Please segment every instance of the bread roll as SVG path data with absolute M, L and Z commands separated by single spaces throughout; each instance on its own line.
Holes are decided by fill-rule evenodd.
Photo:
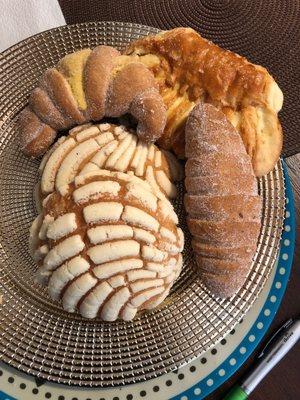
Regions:
M 43 154 L 45 150 L 45 148 L 49 148 L 51 144 L 52 144 L 56 137 L 56 131 L 46 124 L 42 122 L 36 114 L 26 107 L 20 114 L 19 119 L 19 125 L 22 132 L 20 144 L 22 150 L 26 155 L 30 156 L 34 155 L 39 156 Z
M 186 144 L 185 151 L 188 158 L 186 166 L 186 187 L 185 204 L 189 229 L 193 237 L 192 244 L 197 264 L 203 281 L 209 290 L 214 294 L 221 297 L 229 297 L 238 291 L 242 286 L 249 272 L 255 251 L 261 224 L 261 214 L 262 202 L 258 192 L 256 179 L 252 170 L 250 157 L 246 154 L 246 150 L 238 133 L 222 112 L 218 110 L 212 105 L 200 103 L 192 111 L 187 121 L 186 128 Z
M 72 182 L 76 176 L 89 172 L 103 169 L 130 173 L 147 181 L 157 196 L 171 198 L 176 197 L 176 187 L 174 183 L 180 179 L 182 175 L 181 167 L 178 161 L 167 152 L 162 152 L 153 144 L 145 144 L 123 126 L 118 126 L 107 123 L 96 125 L 89 124 L 77 127 L 70 131 L 68 136 L 61 137 L 45 155 L 39 169 L 41 177 L 38 197 L 42 200 L 56 189 L 64 194 L 68 188 L 68 184 Z
M 49 131 L 54 138 L 58 130 L 71 128 L 76 125 L 91 121 L 98 121 L 105 116 L 118 117 L 130 112 L 137 120 L 137 135 L 146 142 L 153 142 L 161 136 L 166 122 L 166 109 L 158 90 L 157 84 L 151 71 L 142 63 L 133 58 L 124 57 L 114 48 L 107 46 L 98 46 L 94 50 L 84 49 L 65 56 L 55 68 L 48 69 L 41 78 L 38 87 L 34 89 L 29 99 L 29 106 L 21 116 L 20 125 L 20 135 L 23 149 L 26 154 L 34 157 L 46 152 L 50 144 Z M 28 118 L 29 113 L 35 117 L 34 129 L 31 129 L 33 117 Z
M 30 239 L 32 253 L 39 266 L 38 281 L 47 285 L 50 296 L 55 300 L 61 300 L 64 309 L 69 312 L 79 311 L 82 316 L 88 318 L 100 317 L 103 321 L 113 321 L 117 319 L 132 320 L 138 311 L 153 308 L 160 304 L 168 294 L 182 267 L 183 232 L 177 227 L 178 219 L 169 200 L 158 198 L 147 183 L 139 178 L 124 173 L 99 170 L 85 175 L 77 176 L 73 182 L 69 184 L 66 193 L 62 194 L 57 191 L 50 195 L 44 205 L 43 213 L 32 224 Z

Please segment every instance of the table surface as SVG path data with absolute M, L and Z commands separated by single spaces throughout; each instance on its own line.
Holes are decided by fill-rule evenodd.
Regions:
M 256 355 L 260 353 L 270 334 L 274 332 L 288 319 L 292 317 L 296 318 L 300 316 L 300 303 L 299 299 L 300 287 L 300 237 L 299 233 L 300 217 L 300 153 L 285 159 L 288 168 L 290 179 L 293 187 L 296 213 L 296 239 L 295 252 L 292 269 L 287 289 L 277 314 L 269 329 L 268 333 L 260 345 L 244 365 L 224 384 L 207 398 L 207 400 L 221 400 L 231 387 L 239 381 L 252 364 Z M 300 376 L 299 372 L 300 362 L 300 343 L 298 343 L 286 356 L 266 377 L 250 397 L 250 400 L 293 400 L 300 399 L 300 385 L 299 380 Z

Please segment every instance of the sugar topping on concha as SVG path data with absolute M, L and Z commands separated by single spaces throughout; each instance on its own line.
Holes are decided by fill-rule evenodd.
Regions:
M 100 317 L 103 321 L 113 321 L 117 319 L 132 320 L 139 310 L 152 309 L 161 303 L 167 296 L 182 267 L 182 251 L 184 242 L 183 233 L 177 225 L 179 221 L 170 202 L 165 198 L 161 198 L 154 192 L 149 183 L 133 175 L 124 173 L 98 169 L 78 176 L 70 183 L 66 189 L 53 192 L 44 202 L 43 211 L 32 224 L 30 235 L 30 246 L 32 254 L 39 265 L 38 280 L 48 286 L 50 296 L 56 300 L 61 299 L 64 310 L 73 312 L 77 309 L 83 317 L 90 318 Z M 85 136 L 90 131 L 84 130 Z
M 153 144 L 147 144 L 139 140 L 135 134 L 129 131 L 123 126 L 118 126 L 107 123 L 96 125 L 88 124 L 74 128 L 68 135 L 60 138 L 52 147 L 44 157 L 40 165 L 41 181 L 39 192 L 39 197 L 44 198 L 56 189 L 64 196 L 69 184 L 78 175 L 101 169 L 113 170 L 123 172 L 129 172 L 147 181 L 157 195 L 172 198 L 176 197 L 176 187 L 173 183 L 180 179 L 182 174 L 181 167 L 175 157 L 169 152 L 160 150 Z

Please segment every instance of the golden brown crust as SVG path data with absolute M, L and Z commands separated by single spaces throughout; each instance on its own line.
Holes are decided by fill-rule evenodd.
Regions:
M 222 108 L 222 110 L 233 125 L 239 132 L 242 138 L 248 154 L 249 154 L 252 159 L 252 163 L 255 175 L 258 176 L 262 176 L 273 169 L 275 164 L 279 158 L 282 148 L 283 140 L 282 129 L 276 113 L 266 107 L 264 108 L 256 106 L 247 106 L 238 111 L 234 111 L 227 107 Z
M 146 142 L 155 142 L 163 133 L 164 128 L 166 123 L 166 108 L 160 95 L 158 91 L 153 88 L 150 88 L 139 95 L 135 97 L 131 104 L 130 109 L 130 114 L 138 120 L 137 133 L 140 138 Z
M 107 94 L 106 105 L 106 116 L 118 117 L 128 112 L 130 106 L 135 97 L 140 95 L 148 89 L 157 87 L 153 75 L 142 63 L 133 62 L 126 65 L 113 77 Z
M 249 181 L 249 174 L 223 174 L 221 175 L 210 175 L 208 178 L 207 176 L 187 177 L 185 179 L 185 186 L 188 193 L 196 195 L 212 195 L 217 196 L 221 193 L 226 196 L 232 194 L 232 188 L 235 187 L 235 193 L 242 194 L 247 194 L 254 195 L 257 191 L 257 183 L 253 180 Z
M 38 87 L 38 88 L 34 89 L 29 98 L 29 103 L 30 107 L 43 122 L 51 126 L 53 129 L 58 130 L 66 129 L 71 123 L 70 119 L 64 117 L 61 112 L 57 109 L 48 95 L 43 89 Z
M 202 271 L 201 278 L 205 286 L 213 293 L 218 293 L 218 297 L 226 298 L 231 296 L 237 292 L 236 287 L 241 288 L 246 278 L 247 274 L 243 273 L 238 274 L 222 273 L 218 274 L 206 272 L 207 271 Z
M 131 53 L 135 50 L 141 51 L 145 54 L 152 52 L 163 57 L 168 62 L 168 66 L 172 73 L 171 78 L 173 83 L 179 82 L 183 85 L 188 85 L 187 89 L 189 96 L 192 101 L 197 101 L 201 93 L 206 92 L 210 99 L 221 101 L 224 106 L 228 106 L 236 108 L 237 103 L 244 106 L 249 104 L 253 104 L 253 100 L 262 105 L 267 105 L 267 100 L 265 94 L 265 88 L 267 81 L 271 78 L 265 68 L 257 66 L 248 62 L 244 57 L 239 56 L 232 52 L 224 50 L 211 42 L 203 38 L 193 29 L 181 27 L 163 33 L 155 36 L 149 36 L 138 40 L 129 46 L 127 53 Z
M 62 300 L 63 309 L 72 313 L 77 309 L 83 317 L 90 318 L 98 317 L 106 321 L 113 321 L 117 319 L 131 320 L 139 310 L 154 308 L 167 296 L 171 287 L 181 271 L 182 263 L 181 253 L 184 245 L 183 234 L 173 217 L 174 211 L 170 202 L 166 199 L 160 199 L 146 182 L 132 175 L 104 170 L 79 175 L 68 185 L 63 195 L 60 188 L 53 192 L 43 204 L 43 209 L 39 217 L 34 221 L 30 230 L 30 248 L 33 258 L 39 265 L 37 281 L 48 286 L 49 293 L 53 300 Z M 112 295 L 115 300 L 111 302 Z
M 41 82 L 41 86 L 45 89 L 50 96 L 55 105 L 59 108 L 59 110 L 71 120 L 73 125 L 77 124 L 81 124 L 87 121 L 83 114 L 79 109 L 75 99 L 73 95 L 69 84 L 63 75 L 59 71 L 53 68 L 46 71 Z
M 254 152 L 253 159 L 253 166 L 255 175 L 259 177 L 264 175 L 273 169 L 280 156 L 282 149 L 283 143 L 283 139 L 282 128 L 278 119 L 269 111 L 271 115 L 270 119 L 266 121 L 265 125 L 265 129 L 266 135 L 262 134 L 262 131 L 258 132 L 256 136 L 256 146 Z M 271 117 L 273 120 L 272 122 Z
M 149 58 L 152 57 L 152 69 L 160 86 L 160 90 L 168 110 L 168 118 L 164 134 L 160 140 L 160 145 L 167 149 L 171 148 L 180 156 L 184 156 L 184 124 L 187 117 L 184 113 L 200 100 L 210 103 L 224 111 L 229 119 L 241 134 L 249 155 L 251 155 L 253 165 L 256 175 L 260 176 L 270 171 L 274 166 L 280 154 L 282 143 L 282 134 L 277 115 L 281 108 L 283 99 L 281 90 L 265 68 L 252 64 L 242 57 L 229 51 L 224 50 L 200 36 L 197 32 L 189 28 L 177 28 L 157 35 L 140 39 L 130 45 L 125 53 L 139 56 L 141 62 L 149 63 Z
M 185 196 L 185 206 L 188 214 L 187 221 L 189 229 L 193 237 L 192 245 L 195 253 L 198 267 L 204 282 L 211 291 L 218 296 L 227 297 L 235 293 L 242 285 L 248 273 L 256 247 L 261 225 L 260 216 L 262 203 L 257 191 L 257 183 L 251 168 L 251 163 L 243 145 L 240 137 L 221 111 L 211 105 L 200 103 L 189 116 L 186 127 L 186 153 L 191 157 L 186 166 L 186 177 L 185 181 L 187 192 Z M 234 143 L 231 152 L 229 146 L 222 146 L 222 139 L 227 143 Z
M 260 222 L 236 221 L 232 220 L 229 216 L 227 220 L 222 220 L 217 222 L 197 219 L 188 217 L 188 226 L 191 233 L 204 243 L 218 245 L 230 246 L 234 243 L 242 245 L 246 245 L 252 241 L 253 237 L 257 238 L 260 230 Z M 212 208 L 209 212 L 213 212 Z
M 203 243 L 199 240 L 195 238 L 192 242 L 193 249 L 197 256 L 209 257 L 226 261 L 226 260 L 243 261 L 245 260 L 245 254 L 249 254 L 250 260 L 252 255 L 256 248 L 256 246 L 250 246 L 244 245 L 246 246 L 230 247 L 223 247 L 210 245 Z
M 147 142 L 154 142 L 163 132 L 166 121 L 166 108 L 160 95 L 152 72 L 144 64 L 137 62 L 133 57 L 121 56 L 117 49 L 107 46 L 99 46 L 93 50 L 85 49 L 67 55 L 58 63 L 57 67 L 47 70 L 40 81 L 39 86 L 31 94 L 29 102 L 32 109 L 40 119 L 55 130 L 68 129 L 76 125 L 95 120 L 99 120 L 106 116 L 118 117 L 130 112 L 138 121 L 137 133 L 140 138 Z M 35 130 L 36 136 L 36 141 L 40 140 L 38 155 L 46 151 L 48 141 L 43 139 L 44 130 Z M 23 124 L 20 130 L 21 136 L 27 135 L 26 128 Z M 37 156 L 33 149 L 31 156 Z M 46 146 L 42 152 L 41 145 Z M 38 148 L 35 145 L 32 149 Z
M 56 132 L 50 126 L 45 124 L 31 111 L 29 107 L 27 107 L 19 114 L 19 123 L 22 134 L 20 138 L 20 144 L 22 151 L 26 154 L 30 156 L 33 154 L 39 156 L 43 154 L 46 148 L 50 147 L 54 140 L 56 136 Z
M 105 107 L 106 95 L 109 85 L 111 72 L 113 68 L 113 62 L 115 58 L 120 55 L 118 50 L 109 46 L 97 46 L 92 52 L 87 60 L 84 72 L 85 78 L 84 87 L 86 98 L 88 105 L 88 113 L 91 120 L 96 121 L 102 119 L 105 114 Z
M 256 195 L 252 196 L 247 194 L 245 195 L 229 195 L 215 196 L 210 194 L 209 196 L 201 195 L 203 196 L 187 194 L 185 197 L 185 208 L 190 217 L 200 219 L 212 220 L 216 221 L 229 218 L 234 221 L 260 222 L 261 199 Z
M 206 257 L 202 255 L 200 256 L 196 253 L 196 260 L 199 266 L 201 266 L 204 273 L 208 273 L 213 274 L 216 276 L 226 274 L 230 277 L 238 268 L 241 275 L 245 277 L 247 269 L 245 266 L 241 268 L 240 259 L 232 259 L 229 263 L 227 258 L 226 260 L 210 257 Z M 245 256 L 241 259 L 244 261 Z
M 212 154 L 206 154 L 205 157 L 193 158 L 189 158 L 186 162 L 185 166 L 187 174 L 190 177 L 202 175 L 203 176 L 214 174 L 218 175 L 222 173 L 226 167 L 227 172 L 235 171 L 237 169 L 242 173 L 252 173 L 252 166 L 245 160 L 249 160 L 249 156 L 240 154 L 235 158 L 225 158 L 223 154 L 217 153 Z

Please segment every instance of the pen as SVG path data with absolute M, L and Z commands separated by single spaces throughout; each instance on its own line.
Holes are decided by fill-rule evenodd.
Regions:
M 300 319 L 296 320 L 290 319 L 274 334 L 268 342 L 263 350 L 258 357 L 258 362 L 253 370 L 247 375 L 239 386 L 235 386 L 225 397 L 224 400 L 242 400 L 247 399 L 250 394 L 275 365 L 283 358 L 292 347 L 296 344 L 300 337 Z

